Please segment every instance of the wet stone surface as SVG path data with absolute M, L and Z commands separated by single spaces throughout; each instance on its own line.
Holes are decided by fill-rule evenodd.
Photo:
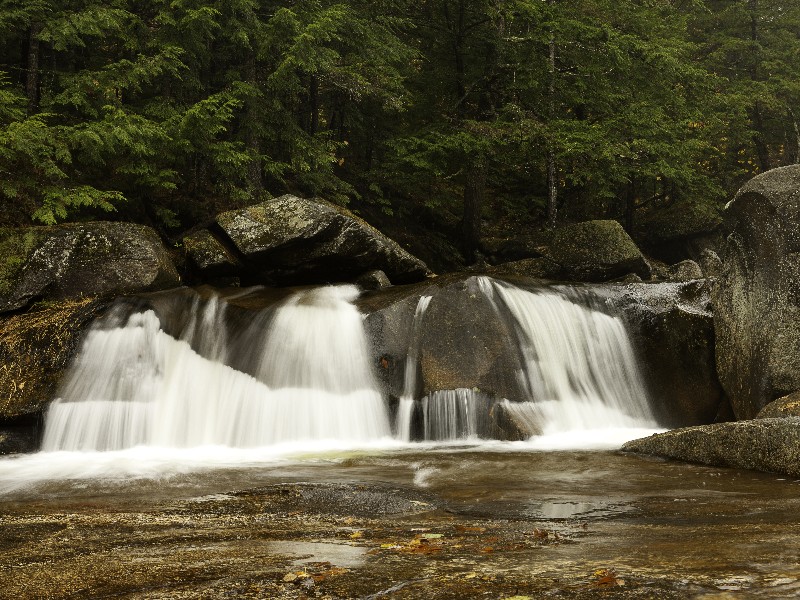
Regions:
M 726 598 L 728 594 L 785 599 L 800 592 L 800 526 L 796 519 L 800 505 L 800 483 L 778 476 L 657 461 L 610 452 L 524 452 L 448 449 L 423 452 L 370 453 L 236 469 L 166 474 L 157 479 L 114 478 L 45 483 L 7 493 L 0 501 L 0 597 L 17 598 L 454 598 Z

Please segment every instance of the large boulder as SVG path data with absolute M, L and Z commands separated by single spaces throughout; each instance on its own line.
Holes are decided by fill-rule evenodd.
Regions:
M 367 313 L 365 327 L 376 354 L 376 366 L 385 391 L 390 396 L 401 397 L 410 382 L 415 382 L 414 389 L 409 391 L 417 398 L 437 391 L 463 389 L 478 390 L 495 398 L 524 399 L 516 378 L 522 367 L 515 334 L 508 322 L 480 288 L 488 279 L 477 276 L 454 275 L 437 279 L 435 284 L 394 288 L 360 301 L 360 309 Z M 417 357 L 413 364 L 406 364 L 409 353 Z M 407 377 L 406 368 L 415 369 L 414 377 Z
M 726 208 L 726 229 L 730 232 L 723 253 L 723 268 L 718 277 L 713 296 L 717 344 L 717 366 L 721 382 L 729 396 L 737 419 L 751 419 L 770 401 L 800 389 L 800 164 L 765 172 L 743 186 Z
M 622 285 L 616 284 L 596 287 L 597 292 L 607 295 L 607 302 L 626 318 L 635 340 L 659 422 L 670 427 L 707 424 L 727 414 L 728 402 L 716 374 L 714 318 L 710 309 L 709 286 L 704 280 L 679 283 L 634 283 Z
M 604 281 L 633 273 L 645 278 L 649 278 L 649 268 L 644 257 L 631 238 L 617 221 L 609 220 L 597 220 L 567 225 L 556 230 L 551 235 L 542 255 L 561 267 L 560 278 L 567 280 L 586 281 Z
M 222 213 L 216 218 L 219 229 L 244 264 L 254 280 L 270 281 L 281 284 L 294 283 L 318 283 L 351 280 L 368 271 L 382 270 L 393 283 L 408 283 L 424 279 L 431 273 L 424 263 L 407 252 L 396 243 L 345 209 L 322 200 L 305 199 L 290 195 L 286 195 L 243 209 Z
M 153 230 L 147 227 L 130 223 L 92 222 L 57 226 L 0 230 L 0 313 L 22 308 L 37 300 L 56 300 L 89 296 L 109 296 L 168 288 L 180 285 L 180 278 L 168 253 Z
M 506 238 L 489 238 L 483 241 L 483 249 L 487 254 L 490 261 L 496 265 L 488 270 L 491 274 L 502 276 L 510 275 L 563 281 L 602 282 L 633 274 L 645 279 L 650 279 L 650 266 L 636 245 L 621 225 L 614 220 L 596 220 L 565 225 L 552 231 L 540 231 L 521 236 Z
M 714 466 L 738 468 L 800 476 L 800 418 L 769 418 L 716 424 L 678 429 L 628 442 L 622 447 L 623 451 L 645 454 Z

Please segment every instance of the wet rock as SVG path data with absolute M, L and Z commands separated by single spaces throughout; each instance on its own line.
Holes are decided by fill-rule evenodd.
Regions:
M 679 429 L 628 442 L 622 447 L 623 451 L 652 455 L 715 466 L 740 468 L 800 476 L 800 417 L 786 418 L 769 418 L 699 426 Z
M 309 200 L 290 195 L 286 195 L 243 209 L 219 214 L 216 222 L 245 260 L 252 274 L 281 284 L 296 283 L 319 283 L 351 280 L 366 271 L 376 269 L 384 271 L 393 283 L 407 283 L 421 280 L 431 274 L 425 264 L 365 222 L 343 208 L 321 200 Z
M 183 238 L 183 244 L 188 257 L 192 264 L 203 276 L 208 277 L 233 276 L 240 267 L 239 261 L 230 250 L 223 245 L 209 230 L 204 229 Z
M 608 302 L 620 312 L 630 324 L 660 422 L 672 427 L 712 423 L 728 402 L 716 375 L 715 354 L 714 318 L 710 309 L 709 287 L 704 280 L 683 283 L 652 283 L 600 286 L 594 288 L 608 295 Z
M 180 278 L 168 253 L 152 229 L 131 223 L 94 222 L 22 229 L 6 229 L 0 231 L 0 247 L 4 263 L 0 277 L 0 311 L 9 311 L 25 307 L 38 299 L 57 300 L 90 296 L 108 296 L 170 288 L 180 285 Z
M 669 281 L 680 282 L 701 279 L 704 277 L 703 272 L 698 264 L 692 260 L 684 260 L 670 267 L 668 277 Z
M 89 298 L 36 305 L 29 312 L 0 318 L 0 398 L 0 419 L 8 419 L 37 413 L 42 410 L 55 394 L 58 382 L 79 346 L 83 331 L 104 306 L 103 302 Z
M 363 274 L 355 280 L 356 285 L 365 290 L 375 291 L 376 290 L 384 289 L 392 285 L 386 274 L 380 270 L 374 270 Z
M 9 425 L 0 423 L 0 455 L 4 455 L 20 453 L 29 453 L 34 452 L 39 449 L 40 437 L 40 427 L 37 421 L 20 424 L 13 424 Z M 31 421 L 28 419 L 23 419 L 23 421 Z
M 649 278 L 650 274 L 647 262 L 636 245 L 618 222 L 610 220 L 605 221 L 588 221 L 569 225 L 559 228 L 551 234 L 544 255 L 561 267 L 561 279 L 581 281 L 605 281 L 634 272 L 644 278 Z
M 800 389 L 800 164 L 768 171 L 756 177 L 742 187 L 726 209 L 726 229 L 729 233 L 723 254 L 723 267 L 714 289 L 713 301 L 715 310 L 717 366 L 721 382 L 730 397 L 737 419 L 753 418 L 769 401 Z
M 297 484 L 283 484 L 232 493 L 233 497 L 246 497 L 251 496 L 269 498 L 273 509 L 285 508 L 294 511 L 305 511 L 321 514 L 376 517 L 418 514 L 435 510 L 437 506 L 434 500 L 428 495 L 415 489 L 380 483 L 373 483 L 368 486 L 334 483 L 299 483 Z
M 441 390 L 476 389 L 494 399 L 528 400 L 528 393 L 520 387 L 518 374 L 523 365 L 516 332 L 509 329 L 510 320 L 483 295 L 480 277 L 455 273 L 424 286 L 398 286 L 360 301 L 361 310 L 366 312 L 365 327 L 374 349 L 376 374 L 387 395 L 397 398 L 404 394 L 406 359 L 415 338 L 417 346 L 412 350 L 417 356 L 416 386 L 411 392 L 416 399 Z M 709 288 L 704 280 L 683 283 L 643 283 L 591 285 L 581 288 L 597 301 L 605 304 L 599 308 L 619 314 L 628 322 L 660 421 L 672 427 L 710 423 L 726 412 L 727 401 L 717 378 L 715 368 L 713 315 L 710 310 Z M 431 296 L 427 310 L 415 325 L 414 317 L 421 296 Z M 492 427 L 512 431 L 501 424 L 505 412 L 494 408 Z M 537 284 L 531 281 L 513 280 L 520 285 Z
M 698 260 L 701 269 L 705 277 L 716 278 L 721 272 L 723 267 L 721 259 L 715 251 L 707 248 L 700 253 Z
M 760 419 L 765 418 L 794 417 L 800 417 L 800 391 L 789 395 L 771 402 L 760 410 L 756 418 Z
M 394 302 L 369 312 L 365 320 L 365 328 L 378 357 L 382 357 L 385 362 L 376 361 L 380 378 L 388 387 L 387 394 L 397 397 L 402 396 L 405 383 L 405 359 L 412 343 L 418 344 L 414 351 L 419 357 L 416 398 L 441 390 L 477 389 L 497 398 L 521 398 L 516 373 L 522 368 L 514 333 L 481 289 L 482 277 L 462 275 L 441 279 L 429 287 L 408 289 L 406 296 L 398 295 Z M 416 324 L 414 317 L 422 295 L 431 296 L 427 309 Z
M 522 368 L 516 344 L 516 334 L 480 288 L 482 278 L 472 277 L 463 281 L 440 289 L 433 295 L 422 322 L 419 354 L 421 381 L 424 395 L 439 390 L 471 389 L 476 388 L 491 395 L 502 398 L 521 398 L 516 375 Z

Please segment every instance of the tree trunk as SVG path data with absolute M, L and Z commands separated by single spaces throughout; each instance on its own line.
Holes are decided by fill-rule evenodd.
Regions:
M 632 238 L 634 231 L 636 203 L 636 197 L 635 182 L 629 182 L 626 187 L 625 200 L 625 213 L 624 215 L 625 221 L 624 228 Z
M 28 101 L 28 111 L 29 115 L 37 113 L 39 109 L 40 93 L 40 70 L 39 66 L 40 48 L 40 43 L 39 36 L 43 28 L 43 24 L 39 23 L 33 23 L 30 27 L 27 54 L 26 94 Z
M 309 132 L 312 136 L 318 131 L 319 125 L 319 102 L 318 98 L 319 84 L 318 78 L 314 75 L 312 75 L 310 81 L 309 92 L 310 114 L 310 121 Z
M 484 201 L 487 172 L 486 160 L 482 157 L 477 157 L 467 163 L 466 169 L 463 201 L 464 205 L 461 227 L 463 250 L 466 259 L 471 262 L 475 262 L 481 236 L 481 214 Z
M 800 126 L 794 113 L 791 107 L 788 112 L 793 125 L 794 132 L 795 138 L 795 144 L 794 155 L 790 159 L 790 164 L 800 164 Z
M 555 229 L 557 216 L 557 172 L 555 154 L 551 147 L 547 153 L 547 202 L 546 206 L 547 214 L 547 226 Z M 555 114 L 555 76 L 556 72 L 555 65 L 556 46 L 554 34 L 555 33 L 551 32 L 548 45 L 549 54 L 548 61 L 549 80 L 548 85 L 548 117 L 551 122 Z M 554 4 L 554 0 L 548 0 L 551 6 Z
M 754 132 L 753 141 L 755 146 L 761 172 L 767 171 L 771 169 L 771 160 L 768 146 L 765 139 L 763 122 L 760 102 L 756 101 L 751 111 L 751 120 Z
M 760 101 L 756 100 L 750 111 L 750 117 L 754 133 L 753 140 L 755 146 L 760 168 L 762 172 L 769 170 L 771 166 L 769 150 L 766 140 Z M 753 82 L 758 81 L 760 57 L 759 46 L 758 12 L 758 0 L 748 0 L 748 10 L 750 14 L 750 36 L 751 40 L 750 73 L 750 78 Z

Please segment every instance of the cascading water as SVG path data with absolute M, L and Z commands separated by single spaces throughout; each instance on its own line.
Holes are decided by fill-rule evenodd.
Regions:
M 517 375 L 521 392 L 515 400 L 493 399 L 480 390 L 467 388 L 434 391 L 421 399 L 424 440 L 446 440 L 492 436 L 500 418 L 512 421 L 514 433 L 523 437 L 542 436 L 549 439 L 566 434 L 574 436 L 567 444 L 594 444 L 613 432 L 650 430 L 657 428 L 650 406 L 647 389 L 624 323 L 621 319 L 556 291 L 543 288 L 530 291 L 480 276 L 477 280 L 477 290 L 490 302 L 499 318 L 510 324 L 509 330 L 516 332 L 517 351 L 521 354 L 521 368 Z M 410 401 L 406 398 L 405 412 L 411 415 Z
M 359 293 L 353 285 L 321 288 L 294 294 L 275 310 L 265 331 L 243 337 L 249 341 L 263 339 L 261 344 L 248 350 L 258 357 L 252 377 L 221 362 L 227 354 L 219 301 L 213 298 L 203 311 L 197 311 L 178 340 L 163 331 L 153 310 L 132 314 L 123 325 L 106 328 L 101 324 L 89 332 L 78 358 L 62 385 L 59 398 L 50 405 L 47 415 L 42 450 L 116 450 L 141 445 L 169 447 L 220 445 L 235 447 L 264 446 L 288 441 L 331 439 L 354 442 L 372 440 L 391 435 L 385 403 L 371 376 L 368 348 L 361 324 L 361 315 L 351 302 Z M 203 348 L 193 351 L 190 341 Z M 221 333 L 210 336 L 208 328 Z
M 386 401 L 373 378 L 371 352 L 365 336 L 362 316 L 353 304 L 359 292 L 354 286 L 331 286 L 296 292 L 271 309 L 249 313 L 237 331 L 226 324 L 228 305 L 224 299 L 195 297 L 187 315 L 173 320 L 171 336 L 154 310 L 115 311 L 92 328 L 47 414 L 42 450 L 116 450 L 138 446 L 181 448 L 216 445 L 240 448 L 263 447 L 293 441 L 335 440 L 357 444 L 391 437 Z M 414 430 L 426 440 L 481 438 L 496 436 L 498 414 L 512 422 L 522 437 L 592 429 L 655 426 L 647 401 L 647 392 L 622 320 L 546 289 L 528 291 L 486 278 L 478 278 L 478 289 L 515 333 L 522 366 L 518 376 L 522 396 L 511 401 L 494 398 L 477 389 L 434 390 L 420 399 L 418 391 L 420 340 L 431 295 L 422 295 L 415 308 L 405 360 L 403 392 L 399 400 L 395 428 L 397 439 L 410 442 Z
M 619 318 L 574 302 L 555 292 L 541 290 L 534 293 L 494 281 L 490 290 L 512 315 L 517 326 L 524 367 L 519 379 L 529 395 L 529 402 L 505 402 L 504 407 L 512 418 L 531 433 L 550 434 L 584 430 L 656 427 L 642 373 L 624 324 Z
M 396 428 L 399 438 L 404 441 L 410 441 L 412 436 L 412 420 L 415 403 L 414 399 L 417 383 L 418 340 L 423 316 L 431 300 L 431 296 L 422 295 L 419 300 L 415 311 L 412 328 L 411 342 L 408 350 L 404 374 L 404 383 L 403 394 L 399 401 Z

